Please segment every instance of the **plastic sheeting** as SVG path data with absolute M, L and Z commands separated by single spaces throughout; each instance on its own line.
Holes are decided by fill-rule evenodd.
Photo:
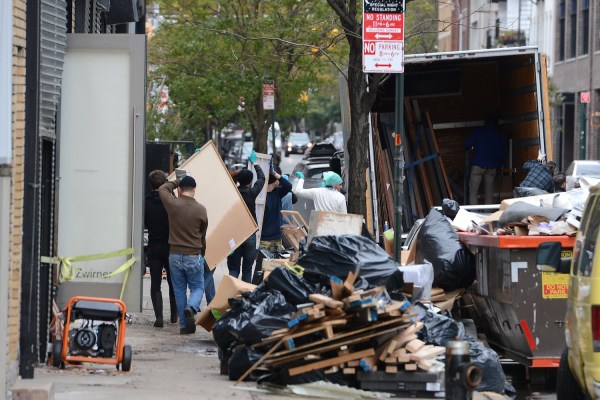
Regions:
M 457 234 L 444 215 L 433 208 L 422 224 L 417 238 L 415 262 L 419 265 L 429 261 L 434 267 L 434 279 L 433 286 L 442 288 L 446 291 L 452 291 L 457 289 L 466 288 L 472 284 L 476 278 L 475 263 L 475 257 L 460 242 Z

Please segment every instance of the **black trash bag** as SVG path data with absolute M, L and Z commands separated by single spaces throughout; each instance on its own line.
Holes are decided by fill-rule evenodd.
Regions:
M 277 290 L 282 293 L 286 300 L 290 303 L 296 306 L 305 303 L 309 302 L 308 297 L 310 294 L 319 293 L 319 287 L 311 283 L 299 276 L 288 268 L 275 268 L 269 275 L 264 284 L 267 288 Z
M 434 271 L 433 287 L 439 287 L 447 291 L 452 291 L 457 289 L 466 288 L 472 284 L 476 277 L 475 257 L 460 243 L 457 233 L 441 212 L 433 208 L 424 221 L 417 236 L 415 263 L 421 264 L 427 261 L 433 265 Z
M 351 235 L 341 235 L 339 236 L 318 236 L 313 239 L 306 253 L 298 260 L 298 264 L 302 266 L 306 271 L 318 273 L 345 279 L 350 271 L 354 271 L 357 265 L 360 266 L 359 277 L 366 279 L 370 287 L 385 285 L 389 277 L 398 269 L 399 265 L 380 247 L 373 241 L 361 236 Z
M 237 380 L 259 360 L 266 352 L 259 349 L 255 349 L 250 346 L 239 345 L 234 348 L 228 362 L 228 375 L 230 380 Z M 248 377 L 244 380 L 256 380 L 258 377 L 250 373 Z
M 254 344 L 271 335 L 272 331 L 286 327 L 291 315 L 296 311 L 296 307 L 286 301 L 281 292 L 260 286 L 252 292 L 244 294 L 242 301 L 229 301 L 233 308 L 223 315 L 213 326 L 213 336 L 218 346 L 225 352 L 229 352 L 234 343 L 242 343 L 248 345 Z
M 419 338 L 427 343 L 445 347 L 450 340 L 464 340 L 469 342 L 471 361 L 481 369 L 482 375 L 482 381 L 474 390 L 483 392 L 489 391 L 511 396 L 517 395 L 515 389 L 507 380 L 501 365 L 499 357 L 495 351 L 487 347 L 480 341 L 466 333 L 462 323 L 443 315 L 427 312 L 422 321 L 424 325 L 418 334 Z
M 445 198 L 444 197 L 442 204 L 442 208 L 443 214 L 447 217 L 451 219 L 455 218 L 460 208 L 459 204 L 457 201 Z

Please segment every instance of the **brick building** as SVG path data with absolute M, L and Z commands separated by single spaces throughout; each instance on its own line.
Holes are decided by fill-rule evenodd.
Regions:
M 68 34 L 103 34 L 144 32 L 145 1 L 124 3 L 101 0 L 5 0 L 0 3 L 0 399 L 10 399 L 12 386 L 17 378 L 33 378 L 35 364 L 46 361 L 53 288 L 56 280 L 56 267 L 41 263 L 40 256 L 55 254 L 57 223 L 56 208 L 60 134 L 59 119 L 63 78 L 63 65 Z M 109 12 L 114 23 L 107 24 Z M 134 7 L 136 19 L 130 19 Z
M 0 100 L 0 219 L 0 293 L 0 398 L 4 395 L 15 380 L 18 372 L 18 355 L 20 331 L 20 303 L 24 183 L 25 97 L 26 29 L 26 0 L 21 0 L 1 2 L 0 8 L 0 92 L 2 96 Z

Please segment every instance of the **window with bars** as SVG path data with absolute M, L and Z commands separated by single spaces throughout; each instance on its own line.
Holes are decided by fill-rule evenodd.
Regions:
M 569 58 L 575 58 L 577 54 L 577 40 L 576 42 L 577 36 L 577 0 L 570 0 L 570 22 L 569 26 L 570 30 L 570 35 Z
M 581 10 L 581 54 L 584 55 L 589 53 L 589 37 L 590 19 L 589 4 L 589 0 L 583 0 Z

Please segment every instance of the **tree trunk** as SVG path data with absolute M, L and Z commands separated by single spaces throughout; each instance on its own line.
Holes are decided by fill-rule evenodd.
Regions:
M 372 211 L 366 209 L 366 171 L 369 166 L 369 118 L 371 109 L 376 97 L 377 88 L 382 76 L 378 74 L 368 75 L 369 83 L 366 79 L 367 75 L 362 72 L 362 41 L 360 37 L 349 38 L 350 48 L 348 78 L 348 86 L 351 129 L 347 149 L 348 147 L 349 183 L 348 191 L 349 203 L 348 212 L 366 217 L 367 213 Z

